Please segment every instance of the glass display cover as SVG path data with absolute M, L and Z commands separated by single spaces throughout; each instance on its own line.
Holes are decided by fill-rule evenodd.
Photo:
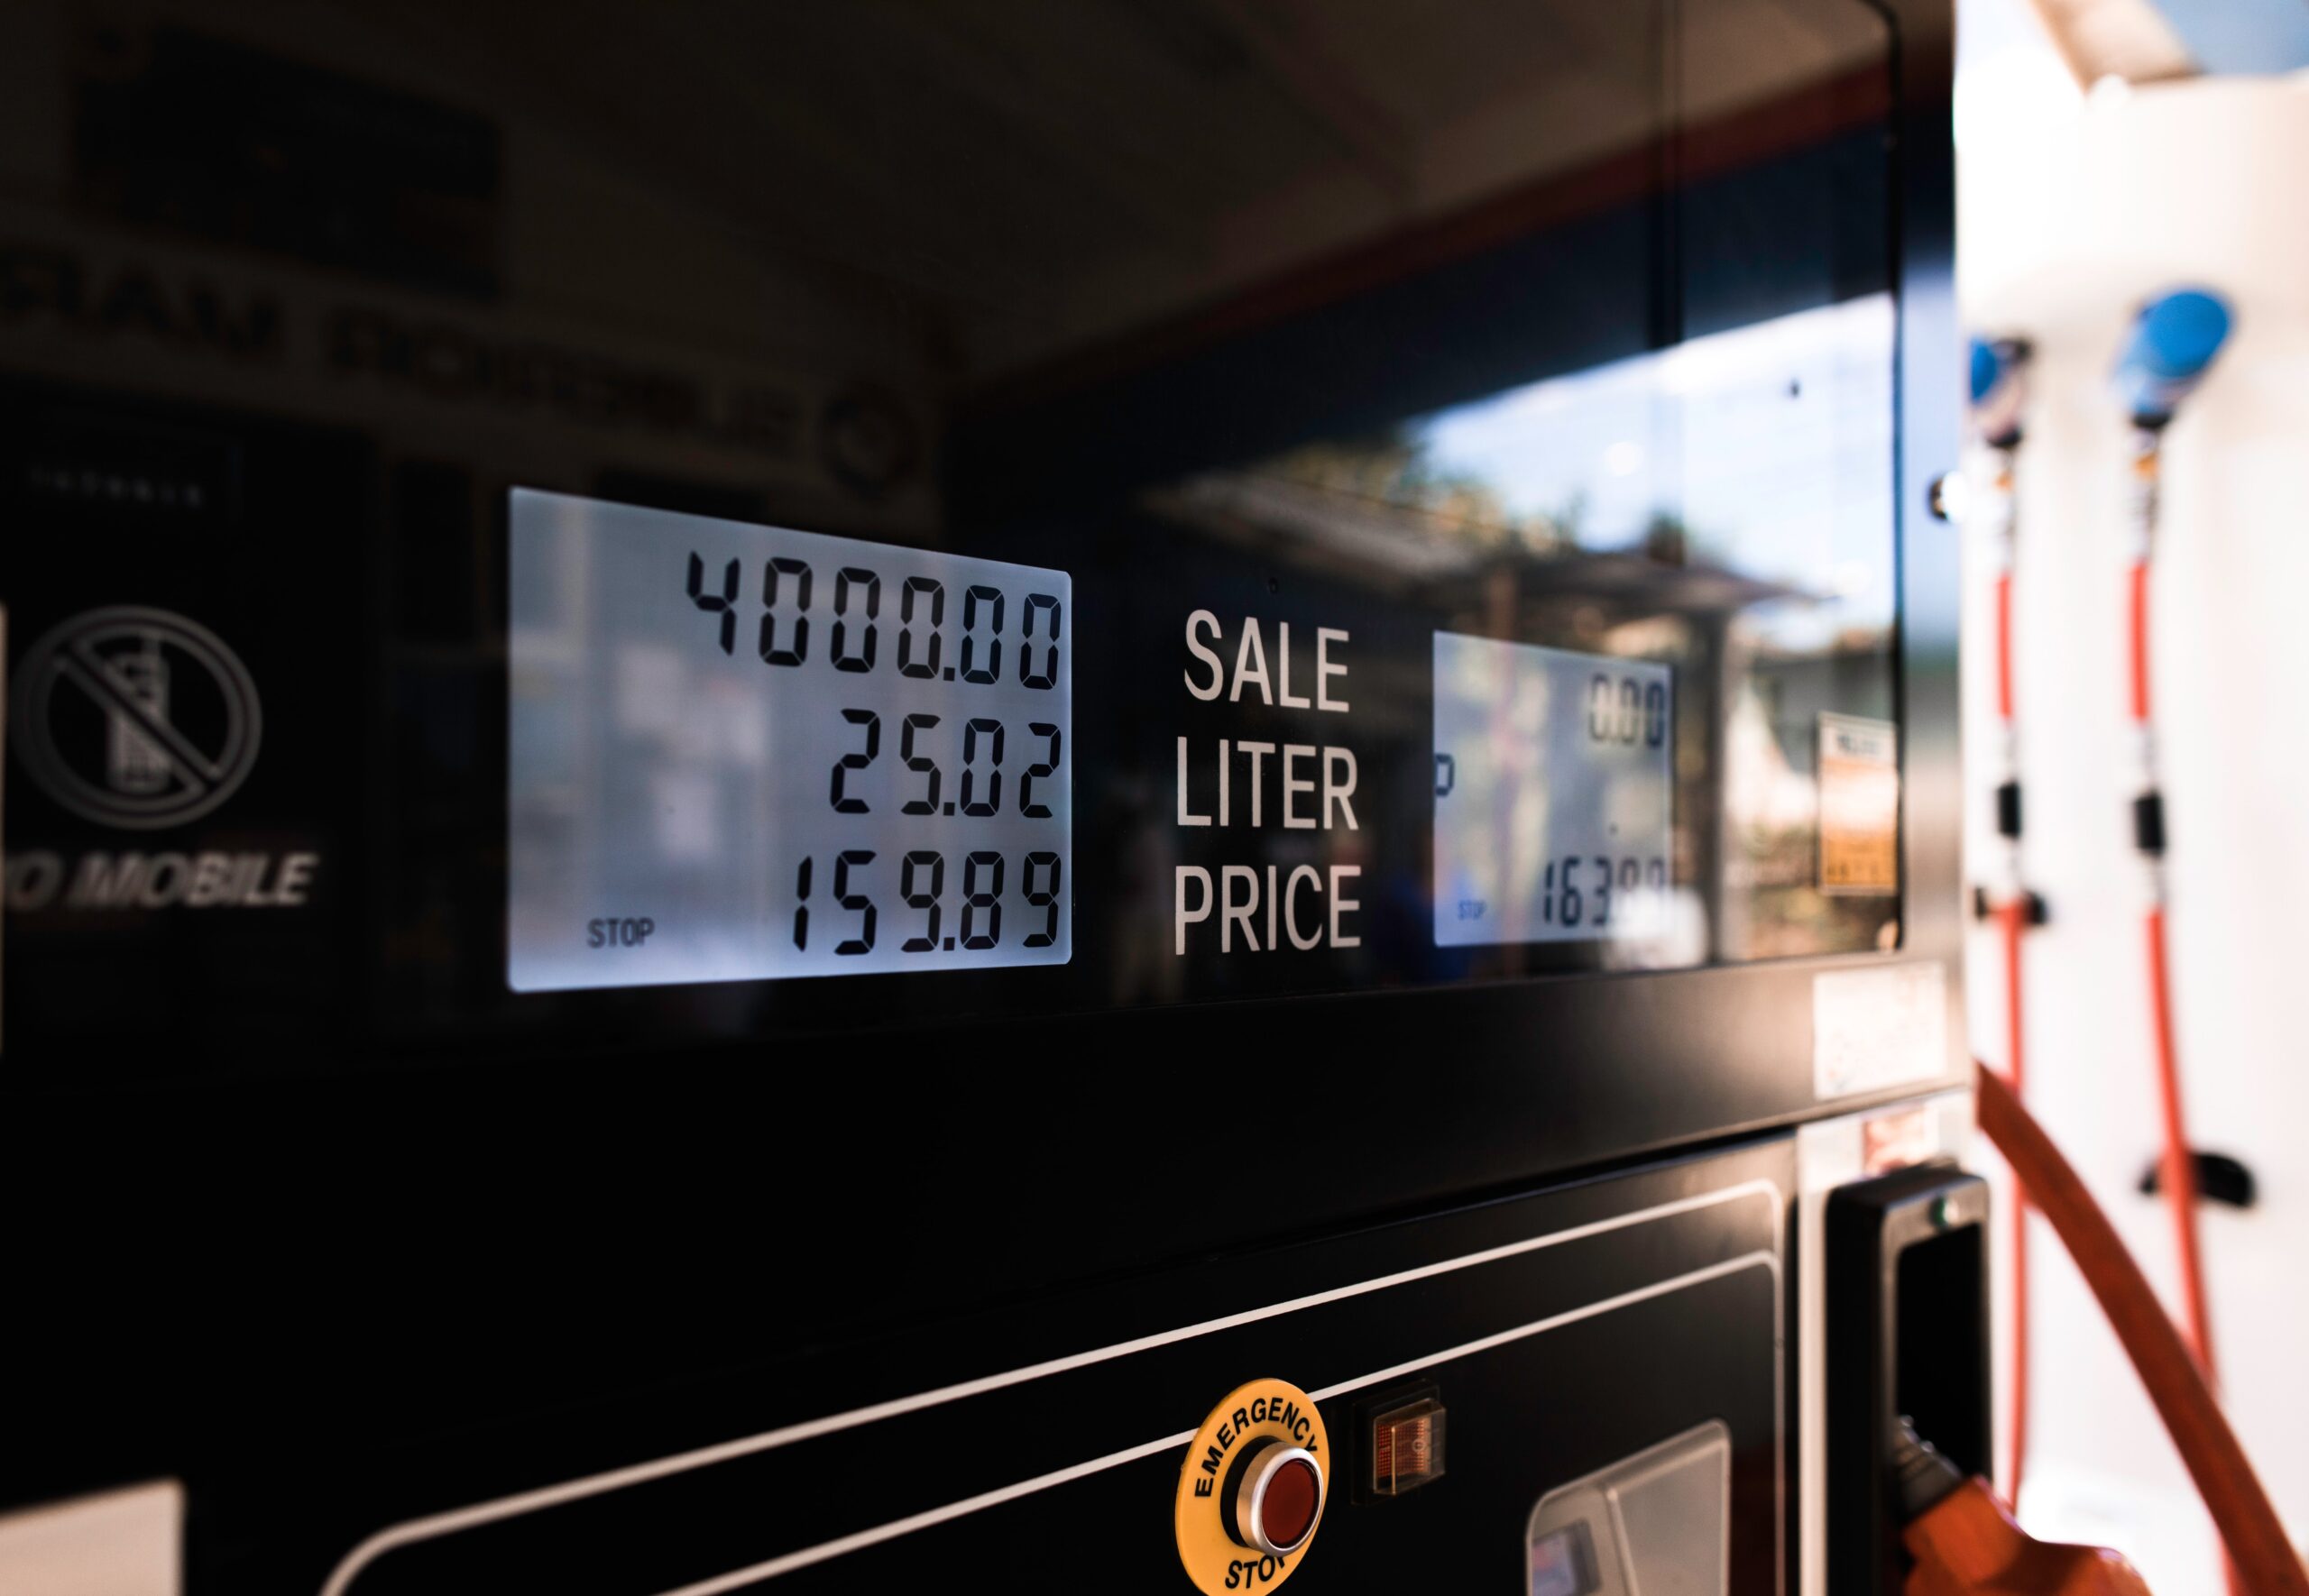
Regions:
M 1672 673 L 1666 665 L 1440 632 L 1434 637 L 1435 757 L 1434 932 L 1439 947 L 1656 937 L 1671 903 Z
M 1066 962 L 1071 954 L 1071 582 L 1063 572 L 516 489 L 511 495 L 509 983 L 525 991 Z

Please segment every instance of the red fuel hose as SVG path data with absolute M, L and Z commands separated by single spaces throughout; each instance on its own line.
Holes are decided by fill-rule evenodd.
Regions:
M 2149 722 L 2149 699 L 2148 657 L 2148 564 L 2145 556 L 2135 561 L 2128 577 L 2130 712 L 2135 721 L 2144 729 Z
M 2001 734 L 1998 827 L 2005 840 L 2005 901 L 1993 911 L 2001 944 L 2006 999 L 2006 1077 L 2017 1096 L 2025 1092 L 2026 1077 L 2022 937 L 2031 922 L 2032 899 L 2026 884 L 2021 856 L 2021 793 L 2018 759 L 2013 635 L 2013 589 L 2016 547 L 2015 458 L 2021 435 L 2016 426 L 1993 441 L 1992 510 L 1989 519 L 1998 568 L 1993 587 L 1994 692 Z M 2009 1502 L 2019 1501 L 2029 1445 L 2030 1344 L 2027 1206 L 2025 1198 L 2012 1204 L 2010 1224 L 2010 1273 L 2013 1314 L 2010 1325 L 2011 1418 L 2010 1462 L 2004 1474 L 2004 1494 Z
M 2030 1338 L 2028 1254 L 2028 1207 L 2025 1198 L 2012 1204 L 2010 1225 L 2010 1267 L 2013 1308 L 2010 1329 L 2011 1408 L 2010 1457 L 2005 1482 L 2005 1500 L 2017 1505 L 2020 1499 L 2028 1446 Z M 2016 880 L 2014 894 L 1997 913 L 2002 947 L 2007 1006 L 2006 1076 L 2017 1098 L 2026 1092 L 2022 938 L 2028 923 L 2028 894 Z M 1996 674 L 1999 711 L 2009 744 L 2013 739 L 2014 707 L 2012 656 L 2011 574 L 2009 569 L 1996 580 Z
M 2258 1596 L 2309 1596 L 2309 1575 L 2222 1410 L 2201 1368 L 2107 1218 L 2072 1167 L 1995 1071 L 1975 1066 L 1979 1122 L 2074 1259 L 2130 1359 L 2224 1541 L 2242 1588 Z
M 1996 686 L 1998 711 L 2001 719 L 2009 726 L 2014 718 L 2014 703 L 2012 658 L 2012 576 L 2009 570 L 1997 576 L 1994 590 L 1996 657 Z
M 2187 1142 L 2170 989 L 2162 877 L 2163 812 L 2156 765 L 2149 669 L 2149 563 L 2158 513 L 2161 437 L 2157 430 L 2143 427 L 2136 434 L 2134 458 L 2135 560 L 2130 574 L 2129 619 L 2130 707 L 2139 740 L 2142 791 L 2136 802 L 2137 843 L 2144 856 L 2152 893 L 2144 921 L 2151 1026 L 2163 1133 L 2160 1184 L 2173 1217 L 2186 1334 L 2208 1380 L 2218 1382 L 2201 1259 L 2194 1158 Z
M 2028 1203 L 2024 1195 L 2012 1203 L 2010 1231 L 2012 1316 L 2010 1328 L 2011 1408 L 2010 1459 L 2005 1484 L 2005 1500 L 2017 1505 L 2023 1482 L 2029 1440 L 2029 1371 L 2030 1326 L 2028 1252 Z M 2025 898 L 2006 903 L 1999 914 L 2004 957 L 2008 1012 L 2008 1080 L 2017 1100 L 2024 1091 L 2022 938 L 2028 913 Z
M 2209 1380 L 2216 1377 L 2201 1262 L 2194 1159 L 2188 1145 L 2171 1012 L 2165 916 L 2161 905 L 2148 910 L 2145 923 L 2158 1091 L 2164 1132 L 2161 1179 L 2172 1216 L 2180 1268 L 2187 1337 Z

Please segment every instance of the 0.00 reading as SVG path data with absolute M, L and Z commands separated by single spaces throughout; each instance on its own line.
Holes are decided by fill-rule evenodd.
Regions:
M 1587 723 L 1590 742 L 1633 746 L 1640 742 L 1647 748 L 1661 748 L 1667 733 L 1667 694 L 1664 683 L 1658 682 L 1644 683 L 1626 676 L 1615 680 L 1600 671 L 1592 675 L 1589 687 Z
M 908 953 L 993 949 L 1001 943 L 1006 860 L 994 850 L 969 851 L 950 873 L 947 856 L 931 848 L 906 852 L 898 861 L 897 898 L 918 921 L 900 947 Z M 888 897 L 888 858 L 878 872 L 874 849 L 846 849 L 834 856 L 829 900 L 845 917 L 834 951 L 838 956 L 864 955 L 876 947 L 880 903 Z M 1026 949 L 1045 948 L 1054 944 L 1060 925 L 1063 864 L 1056 851 L 1036 850 L 1024 855 L 1022 895 L 1028 905 L 1044 913 L 1022 940 Z M 807 951 L 812 928 L 812 894 L 817 872 L 815 857 L 805 857 L 797 867 L 793 938 L 796 950 Z M 953 931 L 941 938 L 948 907 L 960 908 Z M 959 903 L 948 899 L 949 876 L 959 877 Z

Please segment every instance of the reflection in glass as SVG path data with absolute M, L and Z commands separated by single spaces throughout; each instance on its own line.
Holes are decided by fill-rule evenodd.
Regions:
M 1500 902 L 1500 892 L 1468 885 L 1472 870 L 1496 885 L 1531 875 L 1514 840 L 1477 850 L 1437 820 L 1435 924 L 1439 947 L 1586 940 L 1614 944 L 1605 962 L 1689 963 L 1883 946 L 1898 934 L 1892 894 L 1826 888 L 1819 867 L 1818 746 L 1823 716 L 1891 717 L 1893 625 L 1898 599 L 1892 459 L 1895 305 L 1879 292 L 1775 317 L 1406 419 L 1374 436 L 1324 439 L 1245 467 L 1205 472 L 1147 494 L 1147 508 L 1213 540 L 1415 603 L 1438 617 L 1434 686 L 1437 734 L 1475 691 L 1499 693 L 1503 717 L 1542 716 L 1547 674 L 1499 673 L 1490 686 L 1451 679 L 1475 667 L 1466 647 L 1483 637 L 1665 665 L 1679 683 L 1667 769 L 1674 798 L 1661 846 L 1670 882 L 1642 939 L 1553 923 L 1491 922 L 1477 935 L 1454 919 L 1465 903 Z M 1568 767 L 1532 773 L 1532 801 L 1562 808 L 1581 778 Z M 1477 954 L 1476 968 L 1507 975 L 1532 966 L 1512 945 Z M 1469 890 L 1440 890 L 1454 870 Z

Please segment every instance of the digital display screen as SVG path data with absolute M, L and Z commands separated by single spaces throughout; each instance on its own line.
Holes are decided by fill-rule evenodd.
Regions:
M 1662 935 L 1672 899 L 1673 671 L 1666 665 L 1437 631 L 1434 637 L 1434 939 L 1439 947 L 1643 939 Z
M 508 983 L 524 992 L 1065 962 L 1072 952 L 1072 580 L 1063 572 L 516 489 L 511 501 Z

